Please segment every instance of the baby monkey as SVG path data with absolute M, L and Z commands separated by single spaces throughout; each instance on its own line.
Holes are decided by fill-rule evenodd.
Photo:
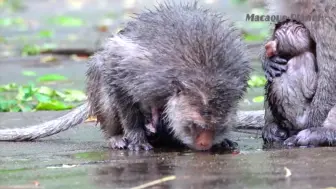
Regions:
M 288 134 L 282 138 L 285 139 L 305 128 L 311 100 L 315 93 L 317 84 L 317 69 L 315 51 L 315 42 L 311 39 L 309 31 L 304 25 L 296 21 L 288 19 L 275 25 L 275 27 L 272 39 L 265 45 L 267 58 L 268 57 L 276 56 L 287 60 L 288 67 L 286 72 L 279 77 L 274 78 L 273 82 L 268 82 L 266 86 L 266 113 L 266 124 L 263 133 L 264 140 L 267 141 L 271 138 L 271 131 L 274 126 L 284 131 Z

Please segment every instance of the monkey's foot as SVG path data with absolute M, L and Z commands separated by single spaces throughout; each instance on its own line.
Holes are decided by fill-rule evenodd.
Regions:
M 264 143 L 274 143 L 281 142 L 281 143 L 288 138 L 288 135 L 286 131 L 276 124 L 272 123 L 272 124 L 265 125 L 265 126 L 262 132 L 262 137 L 264 141 Z
M 127 147 L 127 142 L 125 138 L 121 135 L 117 135 L 119 136 L 114 136 L 109 139 L 109 142 L 110 148 L 115 149 L 123 149 Z
M 132 151 L 138 151 L 142 149 L 146 151 L 153 149 L 153 148 L 149 143 L 147 139 L 145 131 L 142 129 L 139 129 L 135 130 L 131 130 L 126 133 L 125 133 L 124 137 L 126 138 L 128 143 L 127 148 Z
M 129 143 L 127 147 L 129 150 L 136 151 L 140 151 L 138 150 L 142 149 L 146 151 L 153 149 L 153 148 L 148 142 L 144 142 L 144 141 L 142 142 L 131 142 L 130 145 Z
M 311 147 L 324 146 L 335 146 L 336 144 L 336 131 L 334 130 L 323 127 L 318 127 L 316 128 L 311 128 L 305 129 L 299 132 L 298 134 L 291 137 L 284 141 L 284 145 L 291 146 L 307 146 Z

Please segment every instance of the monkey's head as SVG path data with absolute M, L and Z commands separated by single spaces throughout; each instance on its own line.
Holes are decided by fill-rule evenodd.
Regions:
M 311 51 L 312 48 L 314 44 L 313 45 L 313 40 L 311 39 L 309 30 L 301 23 L 297 21 L 288 19 L 284 21 L 277 24 L 276 24 L 273 36 L 275 43 L 276 54 L 277 54 L 282 57 L 286 57 L 290 58 L 304 52 Z
M 221 101 L 220 98 L 226 95 L 211 95 L 209 91 L 211 90 L 200 89 L 199 87 L 192 86 L 188 84 L 176 82 L 176 89 L 173 96 L 168 101 L 165 108 L 165 113 L 169 128 L 171 129 L 175 138 L 192 149 L 197 150 L 209 150 L 214 145 L 222 142 L 225 136 L 230 120 L 233 117 L 227 115 L 232 112 L 230 108 L 234 102 Z M 226 104 L 227 108 L 222 106 Z

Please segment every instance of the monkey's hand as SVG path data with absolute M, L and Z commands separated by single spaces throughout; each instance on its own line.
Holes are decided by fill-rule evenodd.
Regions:
M 278 56 L 273 56 L 269 58 L 265 56 L 263 61 L 262 62 L 262 67 L 265 73 L 266 79 L 271 82 L 272 82 L 273 78 L 281 76 L 281 74 L 287 70 L 287 60 L 282 58 Z
M 220 143 L 212 146 L 211 151 L 218 152 L 228 152 L 240 150 L 239 149 L 238 143 L 232 141 L 228 139 L 225 139 Z
M 288 133 L 283 129 L 281 127 L 274 123 L 271 123 L 264 126 L 262 133 L 262 137 L 264 141 L 264 143 L 271 143 L 278 142 L 282 142 L 288 138 Z
M 323 127 L 317 127 L 315 128 L 311 128 L 305 129 L 299 132 L 298 134 L 291 137 L 284 141 L 284 145 L 289 146 L 308 146 L 312 147 L 323 146 L 335 146 L 336 144 L 336 131 L 332 129 Z

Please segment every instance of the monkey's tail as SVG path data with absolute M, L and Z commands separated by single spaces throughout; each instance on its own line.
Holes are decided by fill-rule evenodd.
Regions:
M 53 135 L 66 130 L 79 124 L 83 122 L 88 118 L 89 112 L 89 106 L 87 101 L 84 104 L 72 110 L 68 113 L 63 116 L 50 121 L 29 127 L 25 128 L 6 129 L 0 130 L 0 141 L 28 141 Z
M 238 111 L 237 114 L 237 122 L 235 126 L 234 125 L 234 129 L 242 129 L 257 130 L 261 130 L 264 126 L 265 122 L 264 115 L 265 110 L 258 110 L 254 111 Z

